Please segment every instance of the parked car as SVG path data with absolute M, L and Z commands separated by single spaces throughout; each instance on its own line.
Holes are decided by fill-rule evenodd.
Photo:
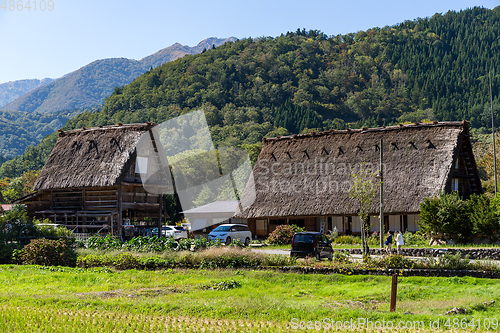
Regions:
M 227 246 L 234 240 L 239 240 L 245 244 L 245 246 L 248 246 L 252 237 L 252 233 L 247 225 L 237 224 L 223 224 L 212 230 L 208 235 L 208 240 L 210 241 L 218 239 L 222 242 L 225 242 Z
M 183 238 L 187 238 L 187 232 L 183 227 L 173 226 L 162 226 L 162 236 L 165 237 L 172 237 L 176 240 Z M 154 228 L 152 231 L 152 235 L 154 236 L 158 236 L 158 228 Z
M 317 260 L 321 260 L 321 258 L 327 258 L 332 261 L 333 254 L 333 250 L 330 242 L 326 237 L 326 236 L 319 232 L 300 232 L 295 234 L 292 240 L 290 256 L 304 257 L 309 256 L 314 256 Z

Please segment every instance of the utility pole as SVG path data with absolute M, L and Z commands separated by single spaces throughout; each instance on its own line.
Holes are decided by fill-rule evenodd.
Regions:
M 492 122 L 492 126 L 493 146 L 493 152 L 494 168 L 494 172 L 495 192 L 495 198 L 497 194 L 497 178 L 496 157 L 496 151 L 494 123 L 494 119 L 492 101 L 492 93 L 491 76 L 491 72 L 489 72 L 489 78 L 490 98 L 491 116 Z
M 380 248 L 384 248 L 384 223 L 383 202 L 383 138 L 380 138 L 380 159 L 379 174 L 375 177 L 379 179 L 380 179 L 380 219 L 379 223 L 380 237 Z

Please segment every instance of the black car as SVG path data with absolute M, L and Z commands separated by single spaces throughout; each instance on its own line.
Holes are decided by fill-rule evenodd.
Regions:
M 310 256 L 314 256 L 317 260 L 321 260 L 321 258 L 327 258 L 332 261 L 333 251 L 331 245 L 326 236 L 319 232 L 300 232 L 295 234 L 292 240 L 291 249 L 291 256 L 303 257 Z

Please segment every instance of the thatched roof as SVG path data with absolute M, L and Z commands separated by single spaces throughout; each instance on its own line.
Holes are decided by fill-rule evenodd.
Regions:
M 384 171 L 384 213 L 417 213 L 424 198 L 435 196 L 450 187 L 451 182 L 452 168 L 459 154 L 459 149 L 465 141 L 470 145 L 467 122 L 435 122 L 431 123 L 404 125 L 369 129 L 332 131 L 267 139 L 263 139 L 263 147 L 253 171 L 255 186 L 256 198 L 252 205 L 243 211 L 237 211 L 236 216 L 249 218 L 336 215 L 356 215 L 359 209 L 359 204 L 348 196 L 352 170 L 361 167 L 378 172 L 380 158 L 379 143 L 383 137 Z M 473 163 L 470 179 L 479 180 L 473 156 L 469 156 Z M 379 213 L 378 194 L 373 204 L 371 214 L 375 215 Z M 251 196 L 251 186 L 247 185 L 242 201 L 247 195 Z M 379 180 L 374 179 L 375 184 L 379 185 Z
M 67 131 L 60 131 L 58 140 L 49 157 L 34 186 L 35 191 L 49 189 L 83 187 L 112 186 L 118 184 L 122 175 L 131 165 L 137 144 L 142 135 L 158 124 L 152 123 L 136 124 L 111 126 Z

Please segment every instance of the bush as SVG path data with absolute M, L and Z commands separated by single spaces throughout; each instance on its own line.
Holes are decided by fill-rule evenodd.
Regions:
M 333 261 L 340 263 L 346 264 L 351 262 L 351 257 L 349 253 L 348 252 L 336 251 L 335 251 L 333 255 Z
M 474 235 L 488 238 L 493 241 L 497 241 L 500 231 L 500 221 L 496 206 L 497 206 L 498 199 L 489 200 L 491 199 L 485 195 L 477 195 L 473 194 L 469 200 L 469 216 L 473 226 L 473 231 Z
M 440 197 L 430 198 L 426 198 L 420 206 L 421 214 L 420 212 L 421 221 L 418 222 L 420 229 L 428 234 L 444 234 L 463 243 L 467 242 L 472 235 L 473 227 L 469 215 L 469 204 L 460 198 L 457 192 L 446 194 L 441 193 Z
M 338 230 L 336 226 L 335 226 L 333 230 L 329 230 L 327 234 L 326 235 L 327 239 L 331 242 L 333 242 L 336 237 L 337 239 L 338 235 Z
M 356 236 L 348 235 L 342 235 L 335 238 L 334 243 L 337 244 L 361 244 L 361 238 Z
M 136 257 L 130 253 L 122 253 L 113 258 L 113 267 L 114 267 L 119 270 L 136 269 L 141 267 L 140 263 L 137 257 Z
M 12 263 L 12 262 L 14 251 L 18 251 L 18 246 L 17 244 L 0 242 L 0 264 L 7 264 Z
M 405 246 L 427 246 L 429 242 L 429 238 L 421 231 L 414 232 L 416 233 L 407 232 L 402 235 L 403 237 L 404 242 Z
M 416 263 L 409 258 L 404 256 L 398 255 L 390 255 L 386 256 L 383 256 L 379 258 L 370 259 L 368 265 L 372 267 L 388 269 L 412 269 Z
M 128 253 L 97 255 L 90 254 L 78 257 L 76 265 L 81 268 L 108 267 L 121 270 L 130 269 L 156 269 L 179 268 L 234 268 L 264 266 L 287 266 L 296 264 L 296 259 L 289 256 L 275 255 L 267 255 L 237 248 L 212 248 L 197 253 L 187 252 L 167 252 L 161 256 L 157 255 L 150 255 L 146 257 L 142 257 Z
M 464 270 L 474 268 L 470 261 L 468 256 L 461 258 L 461 254 L 459 251 L 454 254 L 455 255 L 447 253 L 436 258 L 430 257 L 425 258 L 423 262 L 422 262 L 424 266 L 429 268 L 436 269 Z
M 500 232 L 500 221 L 497 206 L 499 199 L 490 200 L 489 196 L 483 195 L 472 195 L 469 200 L 464 200 L 460 198 L 457 192 L 450 194 L 442 194 L 436 198 L 427 198 L 421 205 L 421 220 L 419 223 L 421 230 L 429 235 L 438 234 L 442 234 L 456 240 L 461 243 L 465 243 L 475 236 L 488 237 L 493 240 L 497 239 Z
M 16 263 L 23 264 L 31 264 L 47 266 L 69 266 L 74 267 L 76 263 L 76 254 L 70 247 L 68 243 L 63 240 L 53 240 L 40 238 L 42 239 L 37 239 L 31 240 L 31 242 L 21 250 L 16 252 Z
M 305 231 L 305 229 L 294 225 L 278 225 L 276 229 L 270 234 L 267 240 L 269 244 L 276 245 L 280 245 L 291 244 L 293 237 L 295 233 Z

